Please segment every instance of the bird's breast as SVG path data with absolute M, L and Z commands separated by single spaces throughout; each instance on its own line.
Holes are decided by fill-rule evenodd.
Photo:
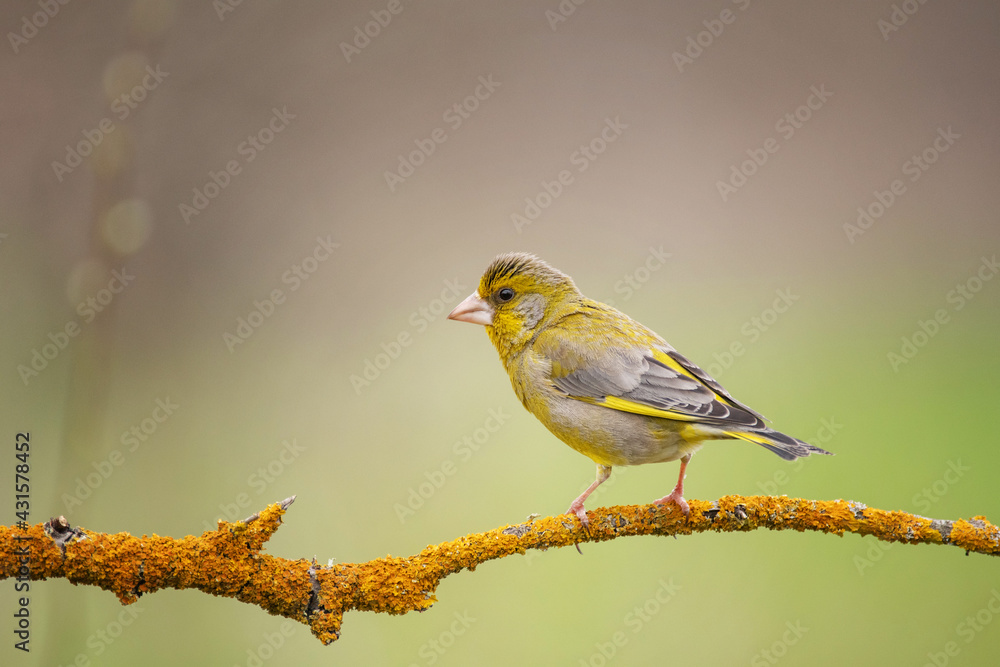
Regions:
M 625 412 L 575 399 L 556 388 L 551 381 L 551 362 L 528 351 L 510 366 L 509 371 L 514 390 L 524 406 L 555 435 L 569 446 L 600 464 L 618 466 L 673 461 L 697 449 L 701 443 L 685 436 L 686 423 Z

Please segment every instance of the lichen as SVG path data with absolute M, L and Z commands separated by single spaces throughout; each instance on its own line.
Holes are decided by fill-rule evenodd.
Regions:
M 76 584 L 94 585 L 114 593 L 124 605 L 163 588 L 200 590 L 213 595 L 235 598 L 278 615 L 307 624 L 325 645 L 339 638 L 344 612 L 357 610 L 394 614 L 428 610 L 436 600 L 435 591 L 442 578 L 493 560 L 535 549 L 543 550 L 636 535 L 676 536 L 708 531 L 729 532 L 771 529 L 866 535 L 888 542 L 952 544 L 968 552 L 1000 555 L 1000 529 L 979 515 L 969 520 L 941 521 L 902 512 L 875 509 L 853 501 L 823 501 L 771 496 L 726 496 L 714 502 L 689 500 L 690 514 L 685 517 L 675 505 L 620 506 L 591 510 L 589 529 L 569 515 L 539 518 L 426 547 L 418 554 L 405 557 L 386 556 L 363 563 L 345 563 L 323 568 L 303 559 L 291 560 L 261 553 L 266 542 L 281 525 L 281 517 L 294 498 L 270 506 L 242 522 L 219 521 L 217 530 L 178 539 L 154 535 L 137 537 L 124 533 L 106 534 L 70 527 L 63 517 L 22 529 L 0 526 L 0 578 L 17 577 L 21 564 L 18 549 L 28 549 L 30 579 L 64 578 Z

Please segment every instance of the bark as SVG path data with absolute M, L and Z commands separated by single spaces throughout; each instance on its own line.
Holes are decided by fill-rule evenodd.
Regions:
M 324 565 L 302 559 L 291 560 L 262 553 L 263 546 L 281 524 L 281 518 L 295 497 L 275 504 L 239 523 L 219 522 L 219 529 L 179 539 L 154 535 L 138 537 L 125 533 L 107 534 L 71 527 L 63 516 L 42 524 L 0 527 L 0 579 L 39 580 L 58 577 L 114 592 L 123 604 L 133 603 L 142 595 L 166 588 L 199 590 L 256 605 L 267 611 L 309 625 L 314 635 L 326 645 L 339 637 L 344 612 L 356 610 L 397 614 L 428 609 L 435 601 L 435 588 L 445 576 L 509 555 L 639 535 L 685 535 L 704 531 L 732 532 L 758 529 L 816 531 L 834 534 L 855 533 L 890 542 L 949 544 L 969 552 L 1000 555 L 1000 529 L 981 516 L 953 521 L 930 519 L 900 511 L 877 510 L 849 500 L 822 501 L 770 496 L 727 496 L 712 502 L 689 500 L 690 515 L 686 517 L 673 505 L 616 506 L 591 511 L 588 531 L 570 514 L 536 519 L 430 546 L 413 556 L 381 558 L 362 563 Z

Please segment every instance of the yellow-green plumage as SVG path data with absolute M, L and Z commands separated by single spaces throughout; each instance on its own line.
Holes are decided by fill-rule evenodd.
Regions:
M 582 508 L 586 496 L 610 474 L 610 465 L 633 465 L 682 459 L 682 474 L 674 493 L 661 501 L 674 500 L 687 511 L 682 495 L 683 467 L 705 440 L 737 438 L 760 444 L 788 460 L 815 453 L 830 453 L 766 427 L 762 416 L 737 401 L 710 376 L 680 354 L 655 333 L 614 308 L 584 297 L 570 278 L 529 253 L 510 253 L 498 256 L 483 274 L 478 290 L 450 314 L 451 318 L 484 324 L 522 404 L 562 441 L 598 463 L 598 479 L 569 509 L 587 523 Z

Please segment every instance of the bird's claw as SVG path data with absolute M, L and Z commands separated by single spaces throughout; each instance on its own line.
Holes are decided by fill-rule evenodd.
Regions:
M 589 528 L 589 519 L 582 503 L 578 504 L 574 502 L 569 508 L 566 513 L 567 514 L 575 515 L 580 521 L 584 530 L 588 537 L 590 537 Z M 577 551 L 582 555 L 582 551 L 578 542 L 575 546 Z
M 588 530 L 589 526 L 589 519 L 582 503 L 578 505 L 575 503 L 570 506 L 566 512 L 566 514 L 571 514 L 576 516 L 582 524 L 585 530 Z
M 690 515 L 690 509 L 688 504 L 679 491 L 676 488 L 672 493 L 658 500 L 654 501 L 655 504 L 662 505 L 672 502 L 678 506 L 685 516 Z

